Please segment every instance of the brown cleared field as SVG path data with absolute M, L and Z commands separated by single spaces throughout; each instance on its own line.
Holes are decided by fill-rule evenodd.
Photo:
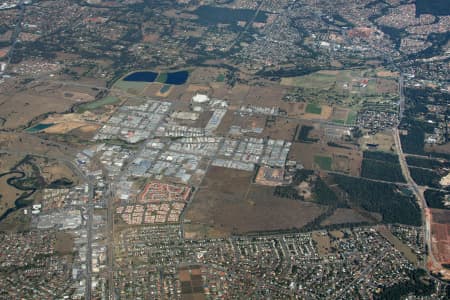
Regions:
M 245 104 L 249 104 L 259 106 L 269 106 L 267 107 L 276 106 L 280 106 L 281 100 L 286 92 L 286 88 L 279 85 L 275 85 L 271 84 L 266 86 L 251 86 L 248 93 L 247 97 L 245 99 Z
M 370 222 L 372 221 L 368 219 L 363 216 L 356 211 L 352 209 L 342 208 L 337 208 L 333 213 L 331 216 L 324 220 L 321 224 L 321 226 L 325 226 L 338 224 L 353 223 L 357 223 Z
M 378 144 L 377 150 L 388 152 L 391 152 L 393 148 L 394 150 L 395 148 L 395 144 L 393 136 L 391 132 L 380 132 L 374 135 L 365 135 L 359 139 L 362 150 L 364 150 L 368 149 L 367 143 L 368 144 Z
M 345 109 L 341 108 L 333 107 L 332 111 L 331 120 L 334 121 L 344 121 L 344 123 L 347 119 L 349 111 L 349 109 Z
M 431 215 L 431 225 L 432 245 L 432 249 L 434 256 L 440 264 L 450 264 L 450 215 L 448 210 L 440 209 L 430 209 Z
M 233 233 L 238 234 L 247 232 L 281 230 L 283 229 L 300 228 L 316 218 L 325 211 L 324 207 L 311 203 L 281 198 L 273 196 L 273 188 L 257 186 L 250 184 L 254 173 L 217 167 L 211 167 L 187 211 L 185 219 L 190 221 L 192 225 L 186 227 L 186 237 L 194 237 L 211 236 L 211 231 L 214 236 L 221 235 L 226 236 Z
M 5 120 L 4 124 L 0 128 L 5 129 L 11 129 L 26 125 L 35 118 L 49 112 L 64 112 L 68 110 L 75 104 L 81 102 L 88 102 L 94 100 L 95 96 L 97 92 L 92 90 L 91 88 L 70 86 L 70 83 L 63 85 L 59 83 L 37 83 L 23 90 L 10 90 L 6 92 L 0 92 L 0 118 Z
M 54 156 L 67 156 L 71 157 L 74 153 L 74 149 L 62 147 L 58 144 L 49 141 L 43 140 L 36 136 L 28 134 L 22 132 L 18 133 L 12 133 L 0 132 L 0 149 L 6 149 L 19 155 L 23 154 L 22 159 L 25 153 L 29 153 L 31 148 L 34 154 L 38 154 Z
M 270 138 L 275 139 L 282 139 L 288 141 L 292 141 L 294 140 L 299 122 L 291 119 L 287 119 L 279 117 L 277 117 L 273 123 L 268 123 L 268 126 L 266 126 L 262 135 L 264 137 L 270 136 Z
M 328 235 L 325 231 L 314 231 L 312 234 L 312 240 L 316 242 L 316 246 L 318 250 L 319 254 L 323 256 L 329 254 L 331 250 L 331 241 Z
M 11 168 L 17 164 L 23 157 L 19 155 L 15 155 L 4 153 L 0 153 L 0 174 L 4 173 L 9 172 Z
M 230 128 L 233 124 L 235 117 L 235 112 L 231 110 L 227 110 L 227 111 L 219 125 L 217 129 L 216 128 L 216 133 L 219 135 L 224 135 L 228 134 Z
M 56 235 L 56 241 L 54 247 L 56 252 L 61 255 L 71 254 L 73 252 L 74 242 L 72 234 L 65 232 L 57 232 Z
M 450 154 L 450 143 L 445 143 L 447 144 L 439 145 L 433 145 L 427 144 L 425 147 L 425 151 L 429 152 L 433 152 L 444 153 Z
M 47 164 L 43 165 L 40 167 L 41 171 L 41 174 L 47 183 L 50 183 L 55 181 L 56 180 L 64 178 L 68 179 L 75 183 L 77 183 L 79 179 L 78 178 L 70 168 L 64 164 L 60 163 L 56 161 L 52 161 Z
M 280 102 L 279 104 L 280 108 L 287 112 L 287 116 L 295 118 L 302 117 L 304 114 L 306 106 L 306 103 L 301 103 L 303 102 L 296 103 Z
M 11 96 L 0 95 L 0 117 L 6 120 L 2 127 L 5 129 L 9 129 L 27 125 L 32 119 L 50 111 L 63 112 L 69 109 L 74 103 L 73 101 L 54 97 L 53 98 L 25 93 L 18 93 L 18 94 Z
M 376 76 L 379 77 L 388 77 L 388 78 L 390 77 L 397 78 L 399 77 L 399 73 L 397 72 L 393 72 L 381 69 L 378 72 L 377 70 Z
M 391 79 L 387 79 L 380 78 L 376 79 L 376 92 L 381 94 L 386 93 L 394 94 L 395 93 L 398 91 L 398 85 L 396 81 Z
M 86 133 L 94 133 L 94 131 L 98 130 L 100 126 L 100 122 L 106 121 L 106 118 L 102 116 L 106 116 L 109 114 L 101 115 L 97 115 L 89 112 L 85 112 L 82 114 L 73 113 L 65 114 L 54 114 L 49 116 L 44 120 L 40 123 L 48 124 L 49 123 L 53 123 L 54 125 L 42 131 L 48 134 L 66 134 L 74 130 L 78 129 Z

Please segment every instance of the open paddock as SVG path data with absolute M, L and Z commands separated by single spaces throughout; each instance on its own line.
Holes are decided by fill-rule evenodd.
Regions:
M 343 148 L 331 147 L 325 144 L 317 143 L 299 143 L 297 142 L 292 145 L 291 150 L 287 158 L 299 162 L 307 169 L 342 172 L 354 176 L 359 176 L 361 168 L 362 158 L 361 152 L 353 149 L 347 149 Z
M 330 217 L 326 218 L 321 224 L 321 226 L 326 226 L 342 224 L 355 223 L 361 223 L 370 222 L 372 221 L 368 219 L 359 213 L 355 210 L 346 208 L 337 208 Z
M 204 234 L 221 232 L 223 235 L 240 234 L 248 232 L 267 231 L 300 228 L 312 221 L 325 211 L 324 207 L 313 203 L 281 198 L 273 196 L 273 188 L 257 186 L 251 183 L 254 174 L 251 172 L 241 171 L 217 167 L 211 167 L 186 213 L 185 219 L 190 221 L 191 228 L 197 227 Z M 190 236 L 199 236 L 194 231 Z

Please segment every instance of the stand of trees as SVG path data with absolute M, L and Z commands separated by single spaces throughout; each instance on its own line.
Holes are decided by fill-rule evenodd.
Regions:
M 440 178 L 439 174 L 431 170 L 423 169 L 421 168 L 409 167 L 410 172 L 411 176 L 413 179 L 418 185 L 439 188 L 440 186 L 439 182 Z
M 365 151 L 363 154 L 363 158 L 361 176 L 367 178 L 387 181 L 398 182 L 405 182 L 402 172 L 401 167 L 399 163 L 398 156 L 393 154 L 383 152 L 373 151 Z
M 427 204 L 430 208 L 443 209 L 450 209 L 450 207 L 445 207 L 444 204 L 445 197 L 446 193 L 444 192 L 432 190 L 425 190 L 424 194 Z
M 399 223 L 408 225 L 419 226 L 422 224 L 420 207 L 417 204 L 416 200 L 413 196 L 404 194 L 393 184 L 380 183 L 360 178 L 349 177 L 342 175 L 333 175 L 334 181 L 349 195 L 350 201 L 368 211 L 379 213 L 383 216 L 383 221 L 387 223 Z
M 419 167 L 423 168 L 434 169 L 446 167 L 448 168 L 450 167 L 450 163 L 448 162 L 444 162 L 442 163 L 436 160 L 409 156 L 405 158 L 409 166 Z

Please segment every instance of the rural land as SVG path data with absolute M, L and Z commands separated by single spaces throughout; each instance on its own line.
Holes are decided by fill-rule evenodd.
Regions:
M 450 299 L 450 4 L 445 0 L 158 0 L 0 0 L 0 299 L 436 299 Z

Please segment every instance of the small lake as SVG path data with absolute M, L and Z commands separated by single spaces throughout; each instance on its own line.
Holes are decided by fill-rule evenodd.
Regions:
M 54 123 L 42 123 L 34 126 L 25 130 L 26 132 L 33 133 L 38 132 L 42 130 L 44 130 L 54 125 Z
M 123 79 L 123 81 L 146 82 L 154 82 L 156 79 L 158 75 L 159 74 L 154 72 L 148 71 L 141 71 L 139 72 L 135 72 L 130 74 Z
M 132 73 L 125 77 L 122 81 L 133 82 L 146 82 L 150 83 L 156 81 L 164 84 L 173 85 L 181 85 L 186 83 L 189 76 L 189 72 L 184 70 L 184 71 L 171 72 L 163 73 L 157 73 L 149 71 L 140 71 Z
M 186 83 L 187 80 L 189 76 L 189 72 L 187 71 L 179 71 L 177 72 L 167 73 L 167 78 L 165 82 L 163 83 L 167 84 L 180 85 Z
M 166 84 L 160 89 L 160 93 L 163 94 L 169 91 L 171 87 L 170 85 Z

